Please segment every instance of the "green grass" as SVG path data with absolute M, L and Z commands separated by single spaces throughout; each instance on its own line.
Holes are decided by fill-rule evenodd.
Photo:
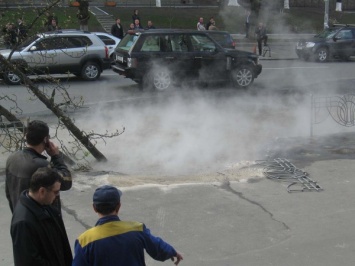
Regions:
M 216 26 L 221 30 L 226 30 L 232 33 L 244 33 L 244 19 L 245 17 L 243 8 L 229 7 L 223 9 L 215 8 L 183 8 L 165 7 L 163 8 L 151 7 L 139 8 L 143 26 L 145 26 L 148 20 L 152 20 L 157 28 L 172 28 L 195 29 L 199 17 L 204 17 L 206 23 L 211 16 L 215 16 Z M 254 18 L 254 26 L 259 21 L 265 22 L 269 33 L 302 32 L 312 33 L 319 31 L 323 28 L 324 10 L 317 8 L 291 8 L 289 11 L 282 14 L 274 11 L 262 12 L 258 19 Z M 3 16 L 0 19 L 0 25 L 3 26 L 8 22 L 12 22 L 16 23 L 16 19 L 23 16 L 27 25 L 36 18 L 40 10 L 39 8 L 24 8 L 22 9 L 9 9 L 2 12 Z M 58 18 L 60 27 L 78 29 L 79 25 L 76 15 L 78 9 L 75 7 L 59 7 L 52 10 Z M 130 7 L 117 7 L 113 8 L 101 8 L 114 17 L 120 17 L 124 28 L 126 30 L 131 22 L 131 17 L 134 8 Z M 340 23 L 350 23 L 355 24 L 355 14 L 351 13 L 337 13 L 331 10 L 330 17 L 331 22 L 335 20 Z M 102 28 L 93 14 L 89 21 L 89 30 L 94 31 L 102 31 Z M 35 25 L 31 32 L 43 31 L 43 22 L 46 18 L 40 18 Z

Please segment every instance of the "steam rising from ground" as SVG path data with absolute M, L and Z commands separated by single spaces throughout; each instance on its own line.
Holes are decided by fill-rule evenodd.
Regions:
M 144 96 L 152 96 L 151 100 L 139 101 L 135 100 L 122 103 L 118 106 L 102 107 L 96 110 L 94 114 L 88 114 L 77 120 L 83 128 L 93 128 L 104 131 L 118 129 L 124 126 L 126 130 L 124 134 L 114 139 L 108 139 L 106 146 L 100 144 L 99 149 L 109 158 L 109 163 L 104 166 L 105 170 L 114 171 L 128 174 L 159 175 L 180 175 L 213 172 L 230 167 L 241 161 L 250 161 L 264 158 L 267 145 L 276 137 L 295 136 L 304 135 L 309 132 L 309 122 L 308 108 L 293 104 L 291 99 L 286 101 L 280 97 L 260 97 L 236 90 L 215 91 L 210 90 L 196 92 L 190 91 L 176 93 L 146 94 Z

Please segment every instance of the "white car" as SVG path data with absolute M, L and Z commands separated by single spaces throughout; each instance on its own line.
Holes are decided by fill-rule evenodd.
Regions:
M 113 54 L 116 47 L 119 43 L 122 40 L 116 37 L 111 34 L 103 32 L 91 32 L 93 33 L 99 37 L 105 44 L 108 47 L 109 51 L 109 56 L 113 61 Z

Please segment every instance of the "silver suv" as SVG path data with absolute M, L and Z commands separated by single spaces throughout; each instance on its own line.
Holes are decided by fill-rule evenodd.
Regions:
M 103 70 L 110 68 L 109 50 L 102 41 L 95 34 L 88 32 L 73 30 L 63 30 L 54 32 L 37 34 L 20 45 L 13 53 L 10 60 L 27 75 L 60 74 L 70 73 L 81 77 L 85 80 L 91 81 L 99 78 Z M 6 83 L 12 85 L 20 84 L 22 79 L 14 73 L 3 68 L 0 73 Z M 5 58 L 9 57 L 11 50 L 0 50 L 0 52 Z

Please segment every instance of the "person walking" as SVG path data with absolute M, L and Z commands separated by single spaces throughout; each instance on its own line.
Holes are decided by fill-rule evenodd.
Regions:
M 121 206 L 121 198 L 122 192 L 113 186 L 105 185 L 96 189 L 93 195 L 93 209 L 98 214 L 99 219 L 94 227 L 86 231 L 75 240 L 73 266 L 129 266 L 145 266 L 144 250 L 154 259 L 160 261 L 171 259 L 173 262 L 176 257 L 175 266 L 184 258 L 172 246 L 160 238 L 153 235 L 144 223 L 129 221 L 123 221 L 118 217 L 118 213 Z
M 61 215 L 57 209 L 51 205 L 59 194 L 62 180 L 61 176 L 53 169 L 47 167 L 43 167 L 36 170 L 31 178 L 29 189 L 22 192 L 18 203 L 13 213 L 11 224 L 10 232 L 12 240 L 14 261 L 15 266 L 53 265 L 62 266 L 72 266 L 72 254 L 71 249 L 63 221 Z
M 113 26 L 112 24 L 111 30 L 111 34 L 116 37 L 120 39 L 122 39 L 124 35 L 123 30 L 123 28 L 121 24 L 120 18 L 116 18 L 116 22 Z
M 267 44 L 268 37 L 266 31 L 266 27 L 262 24 L 264 23 L 259 23 L 258 27 L 255 29 L 255 33 L 257 38 L 258 48 L 259 54 L 261 57 L 262 53 L 262 44 L 263 42 L 265 47 Z
M 27 147 L 21 150 L 15 152 L 9 156 L 6 162 L 6 171 L 5 190 L 11 211 L 13 212 L 20 196 L 21 192 L 29 188 L 31 176 L 39 167 L 51 167 L 57 171 L 63 178 L 60 189 L 63 191 L 71 189 L 72 181 L 71 174 L 68 168 L 64 163 L 63 156 L 56 145 L 50 140 L 49 133 L 49 127 L 45 122 L 37 120 L 29 122 L 26 132 L 26 137 Z M 61 211 L 59 193 L 53 203 L 59 211 Z M 45 151 L 51 157 L 51 161 L 47 162 L 47 157 L 41 154 Z
M 203 22 L 203 19 L 204 18 L 200 17 L 198 22 L 197 25 L 197 30 L 202 31 L 206 30 L 206 29 Z
M 246 13 L 245 27 L 245 31 L 246 33 L 245 38 L 249 38 L 250 21 L 251 11 L 248 10 Z

